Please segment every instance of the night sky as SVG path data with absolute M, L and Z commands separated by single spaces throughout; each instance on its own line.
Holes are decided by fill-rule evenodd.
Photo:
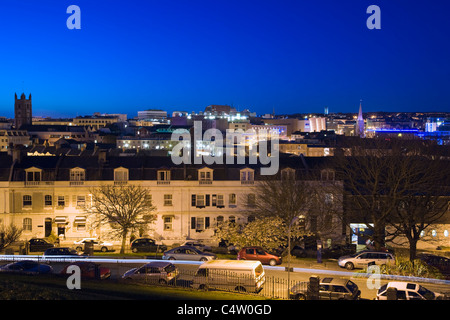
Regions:
M 80 0 L 0 0 L 0 116 L 13 117 L 14 93 L 33 93 L 33 115 L 58 117 L 105 113 L 127 113 L 129 117 L 135 117 L 139 109 L 158 108 L 166 110 L 201 111 L 210 104 L 229 104 L 240 110 L 247 108 L 258 113 L 319 113 L 327 106 L 331 112 L 357 112 L 362 98 L 364 111 L 450 111 L 450 1 L 358 0 L 278 0 L 157 0 L 128 1 Z M 74 4 L 81 8 L 81 30 L 70 30 L 66 27 L 67 7 Z M 366 27 L 367 9 L 373 3 L 381 8 L 381 30 L 370 30 Z

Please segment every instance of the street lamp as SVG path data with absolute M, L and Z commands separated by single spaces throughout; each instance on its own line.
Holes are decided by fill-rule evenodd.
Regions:
M 292 225 L 300 218 L 297 216 L 293 218 L 289 225 L 288 230 L 288 265 L 287 269 L 288 273 L 288 295 L 289 297 L 290 283 L 290 274 L 291 266 L 290 268 L 291 260 L 291 229 Z

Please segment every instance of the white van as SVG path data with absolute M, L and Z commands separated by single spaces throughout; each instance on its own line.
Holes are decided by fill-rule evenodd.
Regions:
M 253 292 L 258 293 L 262 290 L 265 279 L 265 274 L 264 269 L 260 261 L 240 260 L 211 260 L 200 265 L 193 279 L 192 286 L 197 289 L 206 290 L 210 289 L 229 290 L 233 290 L 243 292 Z

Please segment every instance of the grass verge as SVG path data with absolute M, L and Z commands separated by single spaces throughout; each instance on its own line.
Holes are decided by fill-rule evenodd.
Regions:
M 87 280 L 81 281 L 81 289 L 68 290 L 65 277 L 45 276 L 35 276 L 4 274 L 0 274 L 0 300 L 260 300 L 265 298 L 256 295 L 214 291 L 207 291 L 207 292 L 188 289 L 169 287 L 144 285 L 125 283 L 106 280 L 102 281 L 93 281 Z

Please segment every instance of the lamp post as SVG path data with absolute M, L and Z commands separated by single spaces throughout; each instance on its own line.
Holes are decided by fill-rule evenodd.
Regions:
M 300 218 L 297 216 L 293 218 L 289 225 L 288 230 L 288 265 L 287 269 L 288 273 L 288 296 L 289 298 L 290 284 L 290 277 L 291 265 L 290 267 L 291 261 L 291 229 L 292 225 Z

